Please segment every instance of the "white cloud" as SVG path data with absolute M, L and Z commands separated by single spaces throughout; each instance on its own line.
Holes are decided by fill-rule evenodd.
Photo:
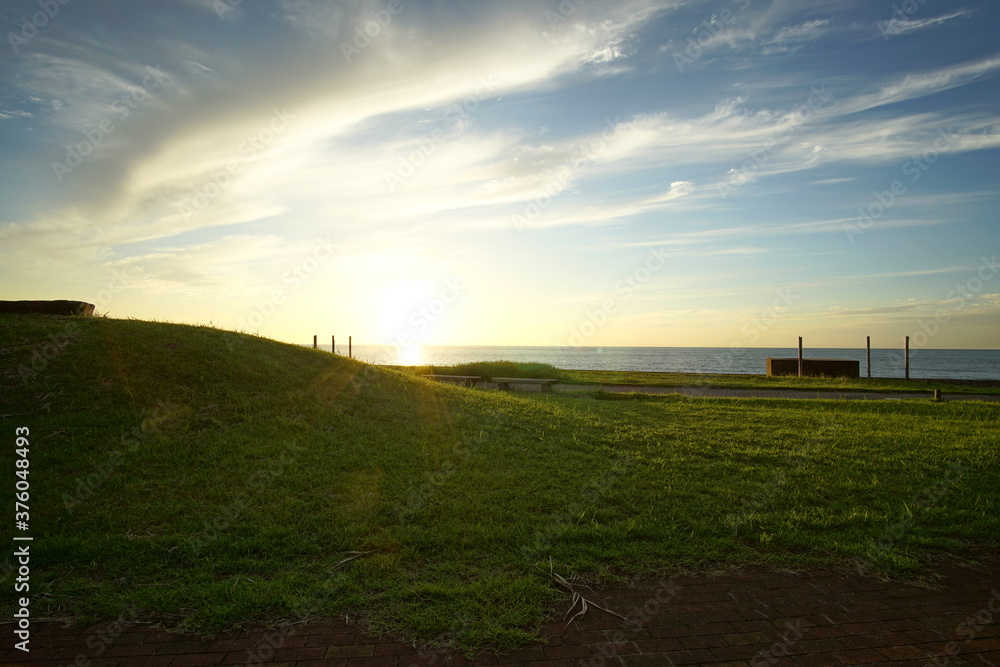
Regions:
M 809 21 L 795 26 L 787 26 L 782 28 L 770 39 L 770 43 L 779 44 L 795 44 L 815 40 L 822 36 L 825 28 L 829 23 L 829 19 L 822 19 Z
M 849 49 L 829 38 L 846 30 L 832 2 L 757 2 L 703 48 L 739 51 L 721 74 L 710 56 L 702 62 L 712 77 L 676 76 L 667 63 L 655 75 L 643 43 L 676 27 L 654 15 L 681 3 L 635 0 L 612 3 L 468 3 L 458 12 L 438 12 L 435 3 L 407 3 L 366 47 L 347 60 L 339 44 L 386 4 L 381 0 L 287 0 L 264 7 L 245 3 L 216 17 L 218 0 L 180 0 L 170 9 L 194 15 L 210 29 L 162 33 L 148 52 L 110 34 L 105 45 L 54 29 L 11 66 L 19 103 L 2 106 L 3 127 L 38 129 L 34 164 L 59 156 L 64 136 L 77 137 L 105 115 L 117 96 L 133 91 L 145 55 L 160 54 L 177 83 L 140 106 L 62 185 L 49 185 L 25 207 L 34 215 L 6 228 L 1 261 L 7 276 L 21 266 L 73 279 L 85 270 L 128 270 L 139 292 L 204 300 L 251 294 L 264 286 L 305 237 L 331 233 L 354 255 L 336 266 L 353 279 L 368 271 L 356 295 L 385 279 L 421 280 L 460 253 L 469 266 L 518 255 L 518 246 L 554 257 L 568 244 L 593 245 L 600 236 L 635 244 L 668 244 L 683 258 L 713 258 L 717 266 L 752 264 L 771 276 L 788 262 L 835 251 L 820 247 L 825 236 L 840 237 L 871 189 L 888 186 L 898 166 L 932 148 L 943 128 L 951 137 L 936 155 L 1000 148 L 1000 116 L 988 107 L 902 106 L 907 102 L 987 79 L 1000 72 L 998 57 L 878 78 L 856 71 L 826 80 L 833 97 L 808 107 L 809 84 L 821 74 L 753 56 L 790 53 L 811 44 Z M 878 224 L 879 231 L 960 223 L 984 208 L 995 194 L 972 201 L 952 193 L 923 197 L 914 188 Z M 735 269 L 689 277 L 726 295 L 752 292 Z M 821 167 L 811 184 L 843 187 L 863 201 L 833 201 L 840 189 L 814 190 L 816 208 L 794 189 L 811 177 L 781 179 Z M 758 197 L 751 206 L 720 199 L 716 184 L 732 173 Z M 516 238 L 511 218 L 533 203 L 542 211 L 529 224 L 558 231 Z M 261 139 L 276 107 L 295 116 L 287 128 Z M 207 207 L 186 215 L 175 204 L 207 192 Z M 551 269 L 570 284 L 583 272 L 573 260 Z M 955 17 L 897 24 L 896 33 L 915 32 Z M 576 7 L 558 26 L 546 21 L 545 8 Z M 615 100 L 594 80 L 631 71 L 615 83 Z M 205 47 L 205 34 L 220 27 L 233 37 Z M 876 165 L 885 165 L 885 181 L 861 187 Z M 642 295 L 666 313 L 667 290 Z M 233 161 L 240 167 L 221 186 L 215 177 Z M 252 156 L 240 152 L 249 135 L 261 140 Z M 842 285 L 813 272 L 816 286 Z M 750 73 L 730 78 L 734 59 Z M 450 105 L 466 102 L 467 112 L 448 115 Z M 251 41 L 265 33 L 270 41 L 266 50 Z M 914 63 L 888 60 L 881 71 Z M 596 229 L 578 237 L 571 225 Z M 55 48 L 68 34 L 72 49 Z M 782 258 L 771 267 L 766 252 Z
M 972 14 L 967 11 L 957 11 L 940 16 L 922 19 L 907 19 L 894 16 L 887 21 L 879 22 L 878 27 L 883 36 L 896 36 L 922 30 L 940 25 L 948 21 L 958 17 L 968 17 Z
M 124 275 L 128 287 L 145 293 L 195 297 L 228 298 L 257 294 L 278 276 L 268 274 L 279 271 L 295 254 L 277 234 L 258 235 L 227 235 L 215 241 L 178 247 L 166 247 L 155 251 L 104 262 L 103 269 Z
M 807 44 L 821 39 L 826 34 L 829 19 L 819 19 L 810 21 L 797 25 L 783 27 L 770 37 L 765 39 L 763 53 L 768 54 L 787 54 L 797 51 Z
M 830 30 L 830 18 L 814 19 L 798 23 L 792 23 L 802 8 L 794 3 L 772 2 L 760 9 L 747 3 L 746 7 L 733 9 L 728 20 L 714 16 L 695 27 L 692 37 L 698 46 L 698 53 L 716 53 L 723 49 L 765 55 L 779 55 L 791 53 L 800 49 L 807 44 L 823 38 Z
M 19 82 L 22 91 L 50 108 L 46 121 L 73 130 L 95 128 L 102 120 L 119 121 L 121 114 L 123 96 L 146 98 L 150 95 L 156 96 L 156 91 L 146 90 L 116 71 L 79 59 L 33 52 L 28 52 L 23 57 L 22 69 L 27 76 Z M 134 67 L 130 64 L 124 68 L 138 75 L 138 80 L 142 81 L 141 67 Z
M 355 1 L 331 3 L 320 0 L 280 0 L 279 5 L 283 18 L 296 28 L 311 35 L 350 41 L 354 38 L 355 29 L 365 30 L 368 23 L 375 21 L 378 25 L 378 32 L 388 29 L 397 14 L 388 12 L 386 2 L 360 2 Z M 406 7 L 401 1 L 399 7 Z M 375 32 L 374 26 L 371 30 Z
M 593 51 L 585 59 L 586 62 L 599 64 L 611 62 L 625 58 L 625 54 L 622 42 L 619 40 L 614 43 L 608 44 Z
M 22 110 L 0 110 L 0 120 L 10 120 L 20 118 L 32 118 L 32 113 Z
M 541 12 L 534 6 L 503 14 L 503 22 L 485 17 L 482 29 L 445 32 L 431 44 L 423 31 L 406 30 L 404 11 L 353 62 L 347 63 L 337 40 L 312 40 L 302 45 L 313 57 L 296 59 L 294 68 L 277 66 L 269 53 L 202 53 L 185 43 L 177 43 L 176 87 L 155 103 L 144 104 L 67 178 L 67 186 L 77 192 L 75 212 L 52 210 L 21 226 L 42 248 L 60 244 L 47 241 L 48 220 L 95 221 L 103 234 L 84 243 L 125 244 L 209 228 L 251 222 L 286 211 L 291 202 L 314 212 L 323 209 L 345 226 L 355 221 L 427 216 L 435 212 L 524 200 L 552 179 L 542 164 L 510 160 L 518 134 L 484 136 L 461 126 L 462 138 L 439 145 L 433 157 L 389 199 L 383 176 L 422 136 L 411 131 L 394 142 L 374 137 L 362 151 L 351 139 L 359 124 L 471 100 L 478 106 L 509 92 L 551 89 L 560 76 L 586 70 L 585 64 L 607 66 L 625 59 L 625 43 L 635 26 L 670 3 L 637 0 L 629 4 L 630 11 L 611 19 L 595 7 L 581 7 L 566 25 L 549 33 L 537 30 Z M 34 53 L 20 63 L 31 95 L 57 103 L 61 110 L 54 119 L 71 134 L 93 128 L 110 113 L 117 97 L 136 88 L 103 53 L 87 57 L 79 46 L 76 59 Z M 318 30 L 345 35 L 382 4 L 371 2 L 332 5 L 304 0 L 284 0 L 278 16 L 302 31 Z M 295 119 L 286 129 L 271 134 L 267 128 L 276 108 L 287 108 Z M 177 204 L 210 193 L 205 209 L 183 216 Z M 264 137 L 250 159 L 243 153 L 248 137 Z M 215 11 L 216 0 L 189 0 L 202 10 Z M 539 146 L 534 157 L 554 165 L 568 156 L 545 158 Z M 331 202 L 331 183 L 345 184 L 335 202 Z M 239 172 L 223 173 L 235 161 Z M 79 242 L 87 230 L 76 228 Z M 126 73 L 139 66 L 127 62 Z
M 931 95 L 994 76 L 1000 72 L 1000 56 L 993 56 L 980 60 L 910 75 L 883 85 L 878 91 L 854 96 L 837 105 L 836 112 L 842 114 L 852 113 L 876 108 Z

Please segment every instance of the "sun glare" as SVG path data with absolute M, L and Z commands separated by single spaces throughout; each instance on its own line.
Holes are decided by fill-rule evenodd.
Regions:
M 396 363 L 401 365 L 410 366 L 420 365 L 423 361 L 423 354 L 421 346 L 416 344 L 406 346 L 400 345 L 396 346 L 397 359 Z
M 396 345 L 406 349 L 417 348 L 428 332 L 427 326 L 419 326 L 419 308 L 431 299 L 431 285 L 425 281 L 399 280 L 381 289 L 376 299 L 376 314 L 378 318 L 380 336 L 385 344 Z

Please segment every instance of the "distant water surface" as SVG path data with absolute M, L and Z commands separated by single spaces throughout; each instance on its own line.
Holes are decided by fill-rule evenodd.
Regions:
M 583 347 L 426 346 L 406 349 L 390 346 L 354 345 L 353 350 L 354 357 L 374 364 L 403 365 L 450 365 L 474 361 L 497 360 L 546 363 L 563 369 L 743 374 L 766 374 L 766 359 L 774 357 L 797 357 L 797 348 L 746 348 L 734 351 L 729 348 L 665 347 Z M 910 352 L 910 378 L 971 379 L 1000 380 L 1000 350 L 941 350 L 917 349 Z M 904 374 L 904 358 L 902 350 L 888 349 L 872 349 L 872 377 L 901 378 Z M 848 349 L 818 348 L 805 350 L 804 357 L 823 359 L 854 359 L 859 361 L 862 377 L 866 372 L 865 349 Z M 338 353 L 347 354 L 347 347 L 338 344 Z

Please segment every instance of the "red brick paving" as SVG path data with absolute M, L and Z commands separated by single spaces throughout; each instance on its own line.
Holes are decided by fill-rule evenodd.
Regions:
M 92 629 L 67 628 L 57 623 L 34 623 L 30 654 L 14 649 L 12 638 L 0 648 L 0 664 L 63 667 L 197 667 L 205 665 L 268 665 L 272 667 L 454 667 L 460 665 L 522 665 L 526 667 L 664 667 L 670 665 L 712 665 L 716 667 L 780 667 L 786 665 L 862 665 L 930 667 L 1000 666 L 1000 555 L 994 555 L 982 569 L 945 567 L 935 588 L 877 580 L 869 576 L 821 570 L 798 573 L 775 572 L 752 566 L 736 571 L 682 575 L 667 581 L 647 581 L 585 594 L 592 600 L 631 619 L 631 623 L 593 609 L 586 616 L 569 624 L 560 621 L 562 609 L 542 629 L 543 641 L 498 655 L 486 654 L 470 660 L 453 653 L 419 650 L 397 637 L 371 637 L 355 625 L 337 621 L 222 634 L 212 642 L 135 626 L 113 638 L 107 624 Z M 96 641 L 96 633 L 103 633 L 110 641 Z M 3 632 L 9 638 L 13 631 L 7 622 Z

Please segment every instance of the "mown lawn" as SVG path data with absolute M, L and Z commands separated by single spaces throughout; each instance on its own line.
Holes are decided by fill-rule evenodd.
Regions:
M 733 389 L 790 389 L 808 392 L 824 391 L 851 392 L 911 393 L 927 397 L 935 388 L 947 393 L 993 395 L 1000 395 L 1000 383 L 976 382 L 966 384 L 885 378 L 843 378 L 740 375 L 559 369 L 547 364 L 522 363 L 507 361 L 484 361 L 451 366 L 410 366 L 390 367 L 416 375 L 430 374 L 477 375 L 486 380 L 492 377 L 554 378 L 569 384 L 600 385 L 626 385 L 650 387 L 711 387 Z
M 936 382 L 887 378 L 844 378 L 742 375 L 559 369 L 547 364 L 504 361 L 482 361 L 449 366 L 407 366 L 389 367 L 416 375 L 432 374 L 475 375 L 487 380 L 494 377 L 554 378 L 568 384 L 601 385 L 626 385 L 650 387 L 705 387 L 766 390 L 789 389 L 807 392 L 828 391 L 843 392 L 909 393 L 927 397 L 937 388 L 945 393 L 960 394 L 1000 395 L 1000 382 L 975 382 L 963 384 L 956 382 Z
M 977 384 L 965 384 L 884 378 L 841 378 L 807 377 L 802 378 L 787 376 L 703 374 L 647 372 L 571 370 L 560 370 L 560 379 L 568 383 L 595 384 L 614 384 L 669 387 L 709 387 L 751 389 L 790 389 L 806 391 L 851 391 L 920 394 L 926 396 L 936 388 L 948 393 L 994 395 L 1000 394 L 1000 387 Z
M 14 427 L 31 428 L 32 615 L 91 621 L 116 617 L 132 606 L 172 627 L 209 633 L 238 626 L 349 613 L 371 627 L 426 641 L 447 638 L 465 651 L 515 646 L 529 640 L 558 596 L 547 569 L 593 582 L 735 563 L 865 568 L 900 577 L 928 575 L 936 558 L 965 555 L 969 547 L 1000 545 L 997 405 L 978 403 L 717 400 L 671 397 L 521 394 L 456 388 L 316 351 L 207 328 L 134 321 L 0 316 L 0 364 L 8 470 L 14 469 Z M 32 355 L 46 344 L 51 358 L 29 372 Z

